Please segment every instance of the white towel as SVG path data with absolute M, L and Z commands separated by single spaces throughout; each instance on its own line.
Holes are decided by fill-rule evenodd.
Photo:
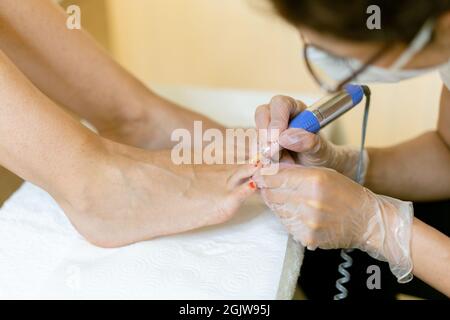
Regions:
M 227 224 L 184 234 L 152 240 L 116 249 L 103 249 L 92 246 L 78 234 L 55 202 L 46 192 L 26 182 L 17 193 L 10 198 L 0 210 L 0 298 L 115 299 L 260 299 L 291 298 L 300 266 L 303 251 L 296 245 L 287 251 L 289 239 L 284 229 L 275 216 L 256 200 L 251 200 L 239 213 L 236 218 Z M 291 252 L 287 260 L 285 252 Z

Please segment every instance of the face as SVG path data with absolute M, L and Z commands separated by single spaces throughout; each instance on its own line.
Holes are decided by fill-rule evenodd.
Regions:
M 383 44 L 374 42 L 360 43 L 340 39 L 327 35 L 321 34 L 310 29 L 303 27 L 299 30 L 308 42 L 321 48 L 339 57 L 349 57 L 357 59 L 362 62 L 367 61 L 383 48 Z M 427 68 L 442 64 L 449 60 L 450 56 L 450 12 L 440 18 L 436 24 L 434 40 L 411 59 L 404 69 L 416 69 Z M 408 44 L 398 43 L 388 48 L 374 64 L 379 67 L 388 68 L 392 65 L 407 48 Z

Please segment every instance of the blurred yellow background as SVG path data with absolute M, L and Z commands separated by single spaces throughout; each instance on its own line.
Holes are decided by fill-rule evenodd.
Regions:
M 171 84 L 185 84 L 205 86 L 277 90 L 310 90 L 315 87 L 305 74 L 302 63 L 300 41 L 297 33 L 276 17 L 264 3 L 269 3 L 264 0 L 133 0 L 106 0 L 110 25 L 111 50 L 114 56 L 129 69 L 147 81 Z
M 72 3 L 81 7 L 82 26 L 94 36 L 111 54 L 116 60 L 148 85 L 181 85 L 205 87 L 262 90 L 274 92 L 291 92 L 320 95 L 319 91 L 306 71 L 302 61 L 300 40 L 296 31 L 278 18 L 267 5 L 266 0 L 65 0 L 60 4 L 65 8 Z M 441 84 L 438 75 L 434 74 L 402 83 L 373 86 L 373 101 L 369 125 L 368 144 L 374 146 L 386 146 L 403 141 L 435 126 L 437 117 L 438 101 Z M 344 116 L 340 121 L 349 139 L 348 143 L 358 144 L 362 107 Z M 6 176 L 0 167 L 0 181 L 12 180 L 10 189 L 18 185 L 19 180 Z M 3 196 L 0 191 L 0 203 Z
M 223 88 L 231 88 L 319 94 L 319 90 L 305 69 L 302 58 L 301 43 L 296 30 L 286 24 L 272 12 L 266 0 L 74 0 L 65 2 L 79 4 L 82 11 L 82 24 L 89 31 L 109 50 L 115 59 L 147 84 L 163 84 Z M 371 113 L 368 141 L 370 145 L 383 146 L 403 141 L 424 131 L 435 127 L 441 83 L 437 73 L 398 84 L 373 85 L 373 107 Z M 346 129 L 353 132 L 350 143 L 358 143 L 361 109 L 345 116 L 341 121 Z

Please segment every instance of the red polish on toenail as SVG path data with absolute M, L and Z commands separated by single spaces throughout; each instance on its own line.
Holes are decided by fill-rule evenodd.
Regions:
M 250 181 L 249 183 L 249 187 L 252 189 L 256 189 L 257 187 L 255 182 L 254 181 Z

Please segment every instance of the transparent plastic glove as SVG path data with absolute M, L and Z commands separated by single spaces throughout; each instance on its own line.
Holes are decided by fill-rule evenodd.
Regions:
M 306 109 L 306 105 L 302 102 L 286 96 L 275 96 L 269 104 L 258 107 L 255 114 L 255 120 L 257 129 L 277 129 L 281 134 L 277 137 L 273 137 L 271 142 L 293 152 L 294 161 L 299 164 L 306 166 L 317 166 L 331 168 L 339 172 L 352 179 L 356 179 L 359 155 L 359 150 L 353 147 L 343 146 L 337 146 L 328 141 L 320 135 L 311 133 L 301 129 L 288 128 L 289 121 L 298 114 Z M 369 162 L 368 153 L 364 150 L 363 161 L 362 174 L 360 183 L 363 183 Z
M 366 252 L 376 259 L 388 262 L 391 270 L 401 283 L 411 280 L 412 263 L 410 252 L 410 242 L 413 217 L 413 209 L 411 203 L 375 194 L 351 180 L 333 170 L 322 168 L 308 168 L 296 165 L 285 165 L 277 175 L 271 176 L 255 175 L 254 180 L 257 184 L 266 203 L 281 219 L 284 224 L 297 241 L 312 250 L 318 247 L 324 249 L 349 248 L 356 248 Z

